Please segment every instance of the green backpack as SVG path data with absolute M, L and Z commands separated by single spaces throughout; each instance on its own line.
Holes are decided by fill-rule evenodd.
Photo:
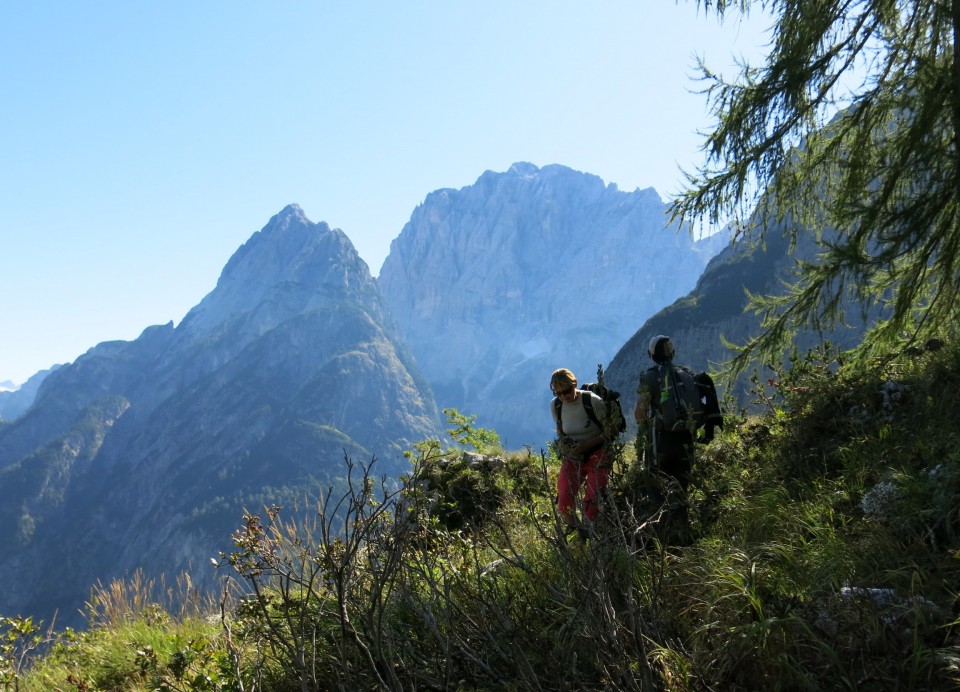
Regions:
M 713 427 L 723 427 L 722 415 L 716 391 L 712 380 L 706 372 L 696 374 L 687 367 L 664 363 L 651 367 L 645 372 L 644 381 L 651 394 L 651 405 L 656 414 L 658 428 L 665 431 L 675 431 L 689 430 L 691 433 L 706 426 L 708 439 L 713 437 Z

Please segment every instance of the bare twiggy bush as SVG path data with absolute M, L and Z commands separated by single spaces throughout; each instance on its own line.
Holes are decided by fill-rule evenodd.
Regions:
M 636 578 L 638 560 L 650 563 L 644 572 L 654 572 L 662 557 L 641 534 L 644 527 L 613 514 L 596 525 L 590 548 L 578 540 L 569 544 L 555 511 L 544 513 L 520 503 L 486 517 L 481 530 L 451 530 L 434 514 L 439 502 L 420 484 L 422 465 L 435 458 L 421 458 L 412 474 L 399 489 L 388 489 L 383 481 L 376 493 L 370 467 L 357 467 L 348 459 L 347 491 L 339 499 L 327 494 L 310 523 L 284 523 L 277 508 L 267 509 L 265 522 L 251 514 L 234 537 L 237 550 L 227 557 L 249 588 L 234 618 L 224 618 L 230 640 L 258 638 L 257 654 L 293 673 L 302 689 L 386 689 L 475 687 L 545 689 L 575 687 L 588 679 L 626 689 L 650 689 L 654 675 L 647 662 L 656 633 L 647 625 L 657 595 Z M 515 532 L 517 523 L 534 526 L 534 533 Z M 511 512 L 527 512 L 523 520 L 511 520 Z M 548 462 L 541 456 L 544 475 Z

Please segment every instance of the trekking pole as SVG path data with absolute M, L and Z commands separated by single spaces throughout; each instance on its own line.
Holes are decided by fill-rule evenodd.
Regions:
M 649 421 L 651 443 L 650 447 L 653 458 L 649 464 L 650 468 L 654 468 L 658 467 L 658 440 L 657 427 L 654 418 L 650 418 Z

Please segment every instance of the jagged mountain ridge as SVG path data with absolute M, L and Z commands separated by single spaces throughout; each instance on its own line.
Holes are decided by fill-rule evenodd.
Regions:
M 498 430 L 508 447 L 541 446 L 554 434 L 548 410 L 550 372 L 559 367 L 571 367 L 582 382 L 595 380 L 597 364 L 606 363 L 647 318 L 691 289 L 708 261 L 728 240 L 724 233 L 696 243 L 685 230 L 669 223 L 666 206 L 652 188 L 626 193 L 594 176 L 557 165 L 541 167 L 519 162 L 503 173 L 486 172 L 470 187 L 434 191 L 419 206 L 392 245 L 377 280 L 441 406 L 451 406 L 478 417 L 478 424 Z
M 361 463 L 376 455 L 380 472 L 394 475 L 407 468 L 402 452 L 416 441 L 440 434 L 440 423 L 429 386 L 419 374 L 367 268 L 343 232 L 310 222 L 297 206 L 286 207 L 232 256 L 215 289 L 179 323 L 150 327 L 134 342 L 104 342 L 44 379 L 31 410 L 0 430 L 0 520 L 16 529 L 0 537 L 0 564 L 17 577 L 0 597 L 0 612 L 75 613 L 94 581 L 120 576 L 142 566 L 151 574 L 198 567 L 229 546 L 229 533 L 240 523 L 242 510 L 316 497 L 345 473 L 344 454 Z M 191 570 L 199 586 L 213 579 L 209 569 Z

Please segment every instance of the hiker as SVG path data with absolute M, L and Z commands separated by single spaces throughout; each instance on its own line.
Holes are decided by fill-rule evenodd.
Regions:
M 562 460 L 558 480 L 558 510 L 567 533 L 579 530 L 583 536 L 587 534 L 599 512 L 599 498 L 609 479 L 610 469 L 605 460 L 607 448 L 602 426 L 599 421 L 604 419 L 607 414 L 607 406 L 601 397 L 591 391 L 577 388 L 577 379 L 569 369 L 561 368 L 552 373 L 550 387 L 555 397 L 551 404 L 551 413 L 555 421 L 557 433 L 557 447 Z M 583 513 L 585 521 L 581 524 L 576 514 L 575 499 L 584 483 Z
M 647 469 L 662 476 L 656 478 L 651 490 L 651 499 L 659 506 L 669 497 L 670 510 L 681 532 L 688 530 L 687 492 L 692 471 L 695 445 L 695 430 L 692 410 L 688 421 L 683 405 L 679 403 L 680 415 L 675 414 L 678 404 L 672 402 L 683 399 L 683 395 L 677 395 L 679 370 L 686 372 L 684 383 L 678 387 L 695 388 L 692 372 L 685 368 L 674 368 L 675 349 L 670 337 L 659 335 L 651 339 L 648 346 L 648 354 L 655 364 L 642 373 L 637 391 L 639 395 L 634 414 L 642 432 L 645 425 L 646 443 L 644 451 Z

